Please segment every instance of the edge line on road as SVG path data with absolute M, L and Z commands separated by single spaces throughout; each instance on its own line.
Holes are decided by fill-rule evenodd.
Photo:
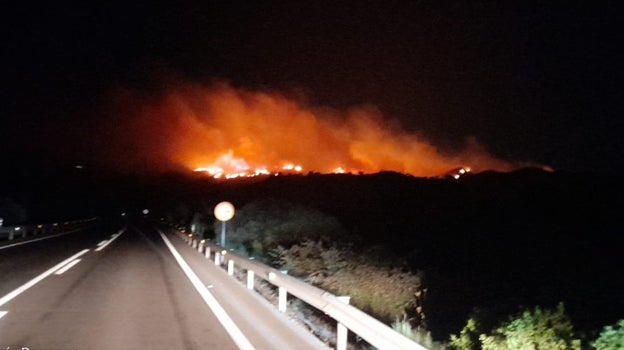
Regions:
M 9 311 L 0 311 L 0 319 L 5 316 L 8 312 Z
M 239 349 L 250 350 L 256 350 L 239 328 L 227 314 L 223 308 L 203 284 L 197 275 L 193 271 L 166 236 L 159 229 L 158 232 L 178 263 L 193 285 L 228 333 Z
M 24 284 L 11 292 L 0 298 L 0 306 L 4 305 L 16 297 L 20 294 L 32 287 L 59 269 L 63 268 L 67 264 L 90 251 L 90 249 L 84 249 L 51 268 L 34 278 Z

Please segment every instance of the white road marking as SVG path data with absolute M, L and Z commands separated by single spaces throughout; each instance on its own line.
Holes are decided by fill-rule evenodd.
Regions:
M 8 311 L 0 311 L 0 319 L 8 313 Z
M 55 275 L 60 275 L 67 271 L 77 264 L 82 260 L 80 259 L 76 259 L 74 260 L 55 272 Z
M 206 303 L 226 330 L 239 349 L 252 350 L 256 349 L 253 346 L 224 310 L 214 297 L 203 284 L 199 278 L 192 270 L 168 239 L 161 231 L 158 231 L 167 246 L 182 269 Z
M 109 240 L 104 240 L 100 242 L 100 244 L 99 242 L 97 246 L 99 247 L 102 246 L 102 245 L 107 243 L 108 241 Z
M 90 251 L 89 249 L 85 249 L 80 252 L 74 255 L 51 268 L 16 289 L 6 295 L 0 299 L 0 307 L 13 299 L 22 293 L 38 283 L 59 269 L 63 268 L 68 263 Z
M 125 232 L 125 228 L 124 228 L 117 233 L 112 235 L 110 239 L 105 243 L 98 247 L 95 251 L 98 252 L 102 250 L 120 236 Z

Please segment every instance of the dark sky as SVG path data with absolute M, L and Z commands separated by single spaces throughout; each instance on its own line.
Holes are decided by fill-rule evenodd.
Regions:
M 173 76 L 196 82 L 206 82 L 219 77 L 239 87 L 307 92 L 313 104 L 342 108 L 364 104 L 376 105 L 386 116 L 399 119 L 405 129 L 424 134 L 437 145 L 450 149 L 460 146 L 466 137 L 475 136 L 493 155 L 507 159 L 548 164 L 556 169 L 616 171 L 623 170 L 622 73 L 623 64 L 621 24 L 623 6 L 617 1 L 311 1 L 264 1 L 136 2 L 115 0 L 102 2 L 5 2 L 2 6 L 3 87 L 2 98 L 4 126 L 0 128 L 2 153 L 36 155 L 63 154 L 50 148 L 86 146 L 90 135 L 100 132 L 75 121 L 92 118 L 111 90 L 122 86 L 148 90 L 158 88 L 164 77 Z M 74 129 L 71 135 L 84 134 L 83 139 L 67 138 L 61 131 Z

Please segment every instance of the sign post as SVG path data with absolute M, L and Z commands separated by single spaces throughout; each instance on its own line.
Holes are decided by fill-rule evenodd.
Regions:
M 214 209 L 214 214 L 216 218 L 222 222 L 221 235 L 220 245 L 225 248 L 226 240 L 225 235 L 226 237 L 226 222 L 230 220 L 234 215 L 235 211 L 234 207 L 230 202 L 224 201 L 216 205 Z

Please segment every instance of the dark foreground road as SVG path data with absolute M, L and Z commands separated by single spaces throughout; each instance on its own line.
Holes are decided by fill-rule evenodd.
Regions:
M 194 251 L 177 237 L 163 235 L 154 227 L 144 224 L 140 226 L 130 225 L 120 230 L 93 229 L 53 239 L 0 250 L 0 349 L 20 349 L 24 347 L 34 350 L 78 349 L 321 349 L 325 346 L 259 297 Z M 174 257 L 172 250 L 177 251 L 197 278 L 195 285 Z M 206 300 L 214 300 L 217 306 L 211 304 Z

